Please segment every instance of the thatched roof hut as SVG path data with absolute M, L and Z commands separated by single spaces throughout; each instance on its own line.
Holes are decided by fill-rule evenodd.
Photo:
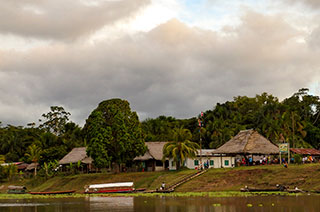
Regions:
M 35 169 L 36 167 L 38 170 L 39 166 L 39 163 L 32 163 L 28 165 L 25 170 L 30 171 Z
M 217 149 L 215 153 L 224 154 L 247 154 L 262 155 L 279 154 L 279 150 L 278 146 L 277 146 L 254 130 L 245 130 L 241 131 L 234 137 L 226 143 Z
M 153 159 L 158 160 L 162 160 L 163 154 L 163 149 L 164 145 L 168 142 L 146 142 L 147 150 L 145 154 L 141 156 L 134 158 L 135 161 L 145 161 Z
M 88 157 L 86 151 L 86 147 L 80 147 L 76 148 L 73 148 L 71 152 L 70 152 L 62 158 L 59 162 L 59 164 L 64 165 L 62 164 L 78 163 L 76 162 L 80 161 L 85 164 L 91 164 L 93 160 L 92 159 L 91 157 Z

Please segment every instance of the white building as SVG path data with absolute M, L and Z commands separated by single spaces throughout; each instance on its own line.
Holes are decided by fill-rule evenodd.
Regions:
M 233 156 L 227 156 L 224 154 L 215 154 L 216 149 L 203 149 L 200 151 L 199 149 L 198 152 L 197 157 L 193 159 L 189 158 L 187 158 L 184 162 L 183 166 L 184 166 L 190 169 L 200 169 L 202 165 L 203 169 L 207 163 L 208 168 L 230 168 L 235 167 L 235 157 Z M 169 170 L 176 170 L 176 165 L 172 158 L 169 161 Z

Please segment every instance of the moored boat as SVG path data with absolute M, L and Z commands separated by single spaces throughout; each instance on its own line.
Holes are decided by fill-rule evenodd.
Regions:
M 25 194 L 27 189 L 25 186 L 19 186 L 9 185 L 8 188 L 7 193 L 10 194 Z
M 100 184 L 96 184 L 90 185 L 85 187 L 85 193 L 89 194 L 100 193 L 130 193 L 135 192 L 135 190 L 133 186 L 133 182 L 120 182 L 116 183 L 112 183 Z
M 277 184 L 276 187 L 266 188 L 257 188 L 245 186 L 245 187 L 240 189 L 241 192 L 274 192 L 283 191 L 287 191 L 287 188 L 285 186 Z
M 75 192 L 75 190 L 67 190 L 65 191 L 59 191 L 43 192 L 29 192 L 29 194 L 36 195 L 50 195 L 65 194 L 71 194 Z

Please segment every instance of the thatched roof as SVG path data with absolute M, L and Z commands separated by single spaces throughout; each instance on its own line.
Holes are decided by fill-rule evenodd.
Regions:
M 241 131 L 234 137 L 226 143 L 217 149 L 215 153 L 226 154 L 256 154 L 260 155 L 277 154 L 279 153 L 279 147 L 274 144 L 254 130 L 245 130 Z
M 59 161 L 59 164 L 63 164 L 78 163 L 76 162 L 81 161 L 83 163 L 88 164 L 92 163 L 92 159 L 91 158 L 87 156 L 86 151 L 86 147 L 77 147 L 79 148 L 75 148 L 65 156 Z
M 152 159 L 158 160 L 162 160 L 163 154 L 163 149 L 164 145 L 168 142 L 146 142 L 147 150 L 145 154 L 141 156 L 134 158 L 134 160 L 144 161 Z
M 290 148 L 290 151 L 297 154 L 308 155 L 319 156 L 320 154 L 320 150 L 312 149 L 308 148 L 310 149 L 294 148 Z
M 203 157 L 207 157 L 205 156 L 209 157 L 212 156 L 216 153 L 216 149 L 202 149 L 201 152 L 201 156 Z M 200 156 L 200 150 L 197 150 L 197 156 Z
M 34 170 L 36 167 L 38 169 L 39 164 L 37 163 L 33 163 L 29 164 L 26 168 L 26 170 Z

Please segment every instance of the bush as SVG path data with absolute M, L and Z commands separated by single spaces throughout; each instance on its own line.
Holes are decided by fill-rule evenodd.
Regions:
M 294 162 L 297 164 L 302 164 L 302 155 L 298 154 L 294 154 Z

